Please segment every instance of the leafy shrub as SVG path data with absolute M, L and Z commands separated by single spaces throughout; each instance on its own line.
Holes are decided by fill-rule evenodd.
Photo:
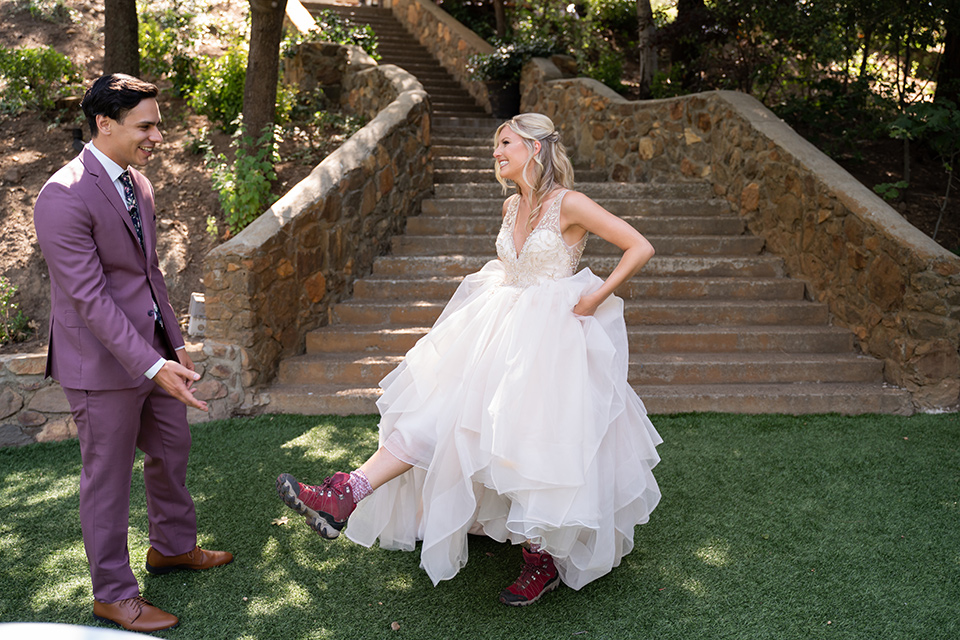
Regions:
M 238 117 L 242 111 L 248 53 L 245 42 L 237 41 L 227 49 L 223 56 L 206 58 L 198 63 L 195 88 L 188 98 L 188 104 L 196 113 L 206 116 L 222 130 L 228 133 L 236 131 Z
M 518 43 L 551 42 L 553 52 L 567 52 L 575 58 L 582 74 L 596 79 L 619 91 L 621 87 L 623 57 L 615 48 L 589 10 L 583 16 L 578 13 L 576 4 L 557 3 L 550 0 L 535 0 L 516 8 L 513 13 L 513 41 Z
M 935 102 L 923 102 L 912 105 L 891 125 L 891 136 L 900 139 L 916 140 L 928 146 L 934 153 L 944 169 L 946 181 L 938 218 L 932 236 L 935 241 L 942 222 L 953 187 L 956 163 L 960 150 L 960 110 L 949 99 Z
M 602 29 L 609 30 L 617 41 L 622 43 L 626 46 L 635 46 L 638 38 L 639 23 L 637 15 L 637 4 L 635 0 L 588 0 L 589 12 L 593 19 Z
M 81 68 L 66 57 L 49 47 L 10 49 L 0 46 L 0 86 L 0 112 L 14 115 L 23 111 L 36 109 L 48 111 L 54 109 L 56 97 L 66 93 L 82 93 L 82 75 Z
M 31 332 L 30 321 L 18 308 L 18 304 L 11 302 L 18 288 L 5 277 L 0 275 L 0 345 L 21 341 L 27 338 Z
M 296 49 L 302 42 L 332 42 L 337 44 L 358 46 L 376 60 L 380 60 L 376 35 L 370 25 L 358 25 L 351 23 L 332 11 L 324 9 L 315 18 L 315 22 L 319 29 L 304 33 L 296 32 L 288 35 L 281 44 L 284 57 L 291 57 L 295 55 Z
M 461 23 L 480 37 L 488 41 L 496 36 L 495 11 L 490 2 L 470 0 L 437 0 L 436 4 L 452 17 Z
M 519 82 L 523 66 L 533 57 L 545 57 L 556 53 L 558 49 L 554 43 L 549 42 L 538 39 L 532 39 L 526 42 L 500 43 L 491 54 L 476 54 L 470 57 L 468 68 L 474 80 L 497 82 L 505 86 Z
M 166 77 L 171 81 L 175 93 L 180 96 L 188 96 L 196 85 L 197 60 L 192 53 L 198 42 L 200 36 L 192 1 L 174 0 L 173 4 L 162 10 L 154 9 L 148 4 L 143 4 L 139 16 L 139 42 L 141 58 L 141 68 L 144 73 L 156 77 Z
M 208 154 L 207 161 L 212 170 L 212 182 L 225 216 L 227 226 L 230 234 L 236 234 L 256 219 L 275 199 L 270 192 L 272 182 L 276 179 L 275 164 L 281 160 L 276 147 L 280 141 L 279 128 L 273 125 L 264 128 L 255 145 L 239 121 L 235 121 L 231 146 L 234 150 L 234 159 L 231 163 L 223 153 L 214 157 L 212 153 Z
M 827 152 L 835 155 L 844 146 L 850 147 L 858 140 L 876 140 L 886 136 L 889 124 L 896 114 L 896 103 L 872 89 L 868 78 L 863 78 L 850 83 L 827 75 L 810 80 L 794 77 L 786 81 L 779 91 L 785 96 L 779 104 L 773 104 L 771 108 L 781 118 Z
M 18 5 L 25 6 L 29 12 L 34 18 L 50 22 L 64 22 L 71 23 L 79 20 L 79 14 L 76 10 L 71 8 L 62 0 L 22 0 Z

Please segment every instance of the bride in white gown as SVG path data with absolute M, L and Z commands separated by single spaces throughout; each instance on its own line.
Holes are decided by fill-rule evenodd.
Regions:
M 412 551 L 421 540 L 421 565 L 434 583 L 453 577 L 468 560 L 467 533 L 477 533 L 523 546 L 524 566 L 519 579 L 500 593 L 502 603 L 525 606 L 562 583 L 576 589 L 609 572 L 633 546 L 634 526 L 645 523 L 661 497 L 651 470 L 660 461 L 655 448 L 661 441 L 641 402 L 627 382 L 628 348 L 622 301 L 612 293 L 653 257 L 654 249 L 633 227 L 572 188 L 573 170 L 551 119 L 539 114 L 521 114 L 498 128 L 493 153 L 498 181 L 511 181 L 519 192 L 503 202 L 503 222 L 496 243 L 498 258 L 466 277 L 431 330 L 380 384 L 380 449 L 356 471 L 334 475 L 319 486 L 303 485 L 287 473 L 277 480 L 279 495 L 325 538 L 336 538 L 350 517 L 346 536 L 361 545 Z M 604 281 L 587 269 L 576 271 L 589 231 L 623 250 L 619 264 Z

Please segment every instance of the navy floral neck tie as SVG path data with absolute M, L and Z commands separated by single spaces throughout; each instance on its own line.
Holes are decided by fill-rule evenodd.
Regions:
M 128 172 L 124 171 L 119 177 L 119 180 L 123 189 L 124 197 L 135 230 L 141 247 L 144 248 L 144 243 L 141 219 L 139 213 L 132 181 Z
M 124 171 L 119 177 L 127 207 L 141 247 L 145 251 L 141 218 L 139 212 L 132 181 L 128 172 Z M 153 305 L 153 309 L 150 313 L 159 324 L 162 329 L 163 322 L 159 307 L 154 297 Z

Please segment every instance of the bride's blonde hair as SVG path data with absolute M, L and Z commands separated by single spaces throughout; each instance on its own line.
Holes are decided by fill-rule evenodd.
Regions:
M 508 127 L 521 138 L 531 154 L 521 169 L 521 174 L 531 190 L 531 201 L 533 205 L 529 218 L 529 228 L 533 230 L 539 217 L 543 198 L 558 185 L 568 189 L 573 188 L 574 172 L 560 135 L 551 119 L 544 115 L 536 113 L 524 113 L 516 116 L 499 126 L 494 137 L 494 146 L 498 144 L 499 136 L 504 127 Z M 495 162 L 495 176 L 506 194 L 508 189 L 508 182 L 501 177 L 499 163 Z M 540 152 L 534 152 L 535 147 L 534 142 L 540 142 Z M 518 183 L 517 190 L 524 196 Z

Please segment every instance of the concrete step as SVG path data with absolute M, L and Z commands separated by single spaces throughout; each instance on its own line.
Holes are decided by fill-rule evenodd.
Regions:
M 726 236 L 664 236 L 646 235 L 660 256 L 676 256 L 729 255 L 736 256 L 759 255 L 764 245 L 763 239 L 752 235 Z M 391 248 L 394 256 L 490 255 L 495 249 L 496 235 L 419 235 L 406 234 L 393 237 Z M 593 256 L 620 256 L 623 252 L 619 248 L 597 237 L 589 237 L 584 255 Z
M 724 216 L 737 221 L 743 220 L 731 211 L 729 203 L 718 199 L 709 200 L 688 198 L 655 196 L 632 198 L 622 198 L 583 191 L 610 212 L 623 218 L 654 216 L 678 216 L 701 217 Z M 507 196 L 498 191 L 497 195 L 480 198 L 452 198 L 436 197 L 423 200 L 421 206 L 421 214 L 428 216 L 464 216 L 485 215 L 500 221 L 503 202 Z
M 656 298 L 680 300 L 717 299 L 755 300 L 760 301 L 783 300 L 800 300 L 804 298 L 805 286 L 802 281 L 785 278 L 744 278 L 736 277 L 714 278 L 653 277 L 642 275 L 625 282 L 615 293 L 626 300 L 642 300 Z M 357 281 L 354 286 L 354 301 L 392 300 L 430 300 L 442 302 L 449 300 L 463 279 L 459 277 L 447 276 L 396 278 L 370 276 Z
M 819 383 L 757 384 L 747 384 L 640 386 L 636 389 L 651 415 L 687 412 L 710 412 L 759 414 L 778 413 L 796 415 L 819 413 L 836 413 L 844 415 L 856 415 L 876 413 L 906 415 L 913 413 L 908 392 L 878 384 L 848 383 Z M 376 401 L 381 395 L 380 388 L 373 386 L 328 385 L 308 384 L 304 385 L 276 385 L 270 389 L 271 410 L 283 413 L 310 415 L 354 415 L 377 414 Z
M 631 355 L 628 367 L 628 382 L 633 386 L 657 385 L 726 384 L 760 384 L 828 382 L 863 383 L 874 381 L 882 371 L 883 362 L 873 358 L 851 354 L 795 354 L 766 352 L 745 354 L 737 353 L 652 353 Z M 396 367 L 404 357 L 399 354 L 341 352 L 343 353 L 308 354 L 285 359 L 281 362 L 278 378 L 279 384 L 339 384 L 361 386 L 374 386 Z
M 472 184 L 480 183 L 485 186 L 494 185 L 499 189 L 499 185 L 496 181 L 495 173 L 493 168 L 484 169 L 434 169 L 434 184 L 439 186 L 447 183 L 464 184 Z M 606 172 L 601 170 L 586 170 L 578 173 L 578 179 L 582 179 L 586 183 L 603 184 L 598 182 L 606 177 Z
M 852 352 L 853 335 L 848 331 L 832 327 L 801 325 L 779 326 L 669 326 L 628 327 L 628 338 L 630 351 L 637 354 L 660 353 L 754 353 L 769 352 L 792 353 L 837 353 Z M 306 335 L 306 354 L 322 354 L 351 352 L 401 355 L 405 353 L 430 330 L 429 326 L 382 325 L 378 326 L 336 325 L 312 331 Z
M 806 325 L 827 324 L 829 314 L 826 305 L 800 300 L 748 301 L 740 300 L 683 300 L 649 299 L 641 302 L 627 301 L 624 305 L 624 318 L 627 325 L 694 326 L 698 325 L 721 326 Z M 386 324 L 432 326 L 445 306 L 444 302 L 428 299 L 424 300 L 366 301 L 354 299 L 334 306 L 330 315 L 336 322 L 348 325 L 382 325 Z
M 496 129 L 503 121 L 503 119 L 494 118 L 489 116 L 478 118 L 467 118 L 457 117 L 438 119 L 433 123 L 437 131 L 445 134 L 448 132 L 457 132 L 472 129 L 486 131 L 491 138 Z
M 654 216 L 649 217 L 633 216 L 620 216 L 647 236 L 672 234 L 681 235 L 741 235 L 744 231 L 744 223 L 740 218 L 731 216 L 701 217 Z M 407 219 L 406 233 L 413 235 L 440 235 L 453 234 L 460 235 L 473 234 L 494 235 L 498 233 L 503 220 L 498 216 L 437 216 L 423 215 Z M 660 247 L 655 245 L 659 252 Z
M 643 276 L 754 277 L 784 277 L 782 259 L 774 256 L 762 255 L 749 257 L 729 256 L 720 257 L 712 256 L 655 256 L 643 269 Z M 408 277 L 413 276 L 464 276 L 479 270 L 488 260 L 496 258 L 492 248 L 488 256 L 383 256 L 375 260 L 373 273 L 378 276 Z M 580 264 L 602 277 L 608 275 L 617 265 L 619 258 L 587 256 Z
M 638 199 L 648 197 L 654 198 L 709 199 L 713 196 L 711 185 L 697 182 L 685 183 L 621 183 L 599 182 L 577 182 L 577 190 L 594 199 L 608 198 L 613 199 Z M 467 183 L 435 184 L 434 195 L 439 198 L 483 198 L 502 199 L 502 187 L 494 180 L 483 182 Z

